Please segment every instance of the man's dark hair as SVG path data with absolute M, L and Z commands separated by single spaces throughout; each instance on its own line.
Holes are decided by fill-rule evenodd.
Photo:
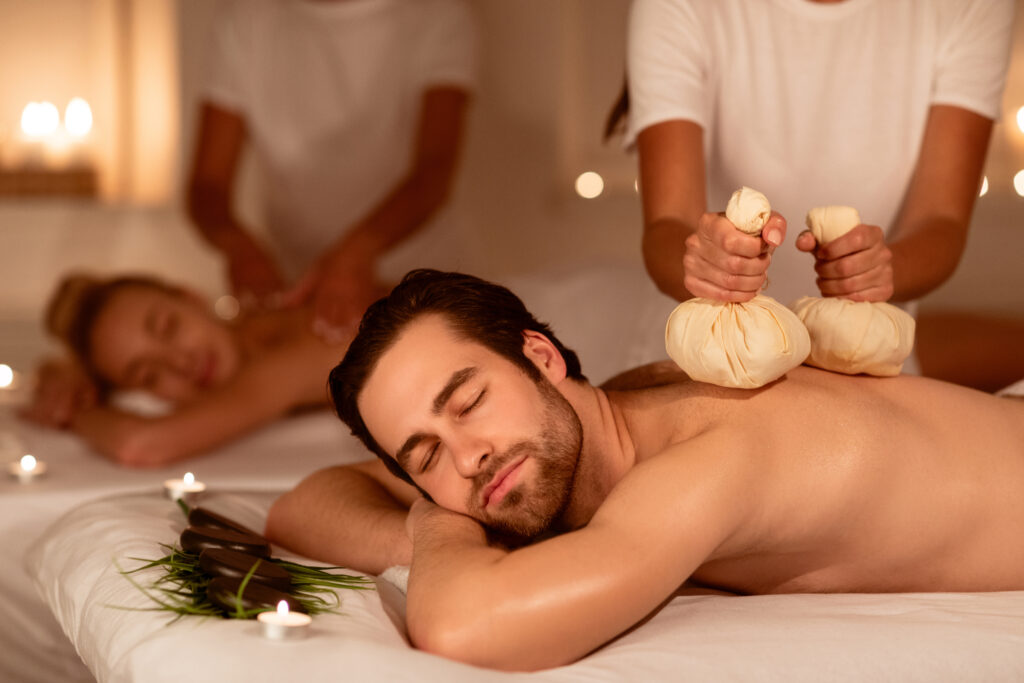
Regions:
M 526 308 L 521 300 L 506 288 L 466 274 L 425 269 L 409 271 L 391 293 L 371 305 L 363 315 L 358 331 L 341 362 L 330 373 L 328 384 L 331 399 L 339 417 L 364 444 L 381 459 L 392 473 L 411 484 L 412 479 L 391 456 L 382 449 L 369 432 L 358 410 L 357 399 L 367 379 L 384 353 L 392 346 L 409 323 L 426 314 L 440 314 L 458 336 L 480 344 L 511 362 L 537 382 L 542 374 L 523 353 L 524 331 L 531 330 L 544 334 L 560 352 L 566 364 L 568 378 L 585 381 L 576 353 L 562 345 L 547 325 L 538 321 Z

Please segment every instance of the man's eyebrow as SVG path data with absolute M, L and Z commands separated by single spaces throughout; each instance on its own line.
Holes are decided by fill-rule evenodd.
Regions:
M 479 372 L 477 367 L 467 367 L 453 373 L 444 388 L 438 393 L 434 399 L 432 407 L 432 413 L 436 416 L 440 415 L 445 405 L 454 393 L 460 387 Z
M 427 436 L 421 432 L 417 432 L 409 437 L 403 444 L 396 454 L 395 459 L 404 470 L 408 470 L 408 463 L 410 453 L 415 446 Z
M 432 404 L 432 412 L 435 416 L 440 415 L 445 405 L 455 392 L 478 372 L 477 367 L 467 367 L 453 373 L 444 387 L 435 397 Z M 395 459 L 402 468 L 408 470 L 409 453 L 424 439 L 428 437 L 426 433 L 418 432 L 413 434 L 404 442 L 395 455 Z

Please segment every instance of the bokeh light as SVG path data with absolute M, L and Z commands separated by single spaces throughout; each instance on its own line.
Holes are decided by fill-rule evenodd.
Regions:
M 604 186 L 603 178 L 597 173 L 592 171 L 587 171 L 578 176 L 575 183 L 575 187 L 577 194 L 584 198 L 591 199 L 597 197 L 603 192 Z

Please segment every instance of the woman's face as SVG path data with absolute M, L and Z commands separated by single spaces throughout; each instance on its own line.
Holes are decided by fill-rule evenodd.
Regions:
M 192 400 L 205 391 L 223 385 L 237 373 L 241 364 L 240 349 L 232 332 L 225 324 L 213 316 L 200 301 L 184 293 L 166 291 L 153 287 L 132 285 L 116 290 L 96 317 L 90 336 L 92 360 L 99 373 L 116 387 L 144 389 L 162 398 L 181 403 Z

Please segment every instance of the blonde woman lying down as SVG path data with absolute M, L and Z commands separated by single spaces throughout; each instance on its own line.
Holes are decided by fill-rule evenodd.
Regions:
M 216 317 L 203 297 L 177 285 L 138 275 L 101 279 L 75 274 L 62 281 L 48 307 L 45 321 L 49 332 L 63 341 L 70 352 L 70 359 L 50 360 L 40 366 L 33 399 L 22 415 L 35 422 L 76 432 L 97 451 L 123 465 L 139 467 L 158 466 L 200 454 L 294 410 L 327 404 L 325 383 L 328 372 L 341 359 L 349 340 L 331 346 L 311 333 L 307 309 L 290 309 L 248 314 L 230 323 Z M 119 410 L 107 400 L 115 390 L 141 389 L 169 402 L 174 408 L 161 416 L 147 417 Z

